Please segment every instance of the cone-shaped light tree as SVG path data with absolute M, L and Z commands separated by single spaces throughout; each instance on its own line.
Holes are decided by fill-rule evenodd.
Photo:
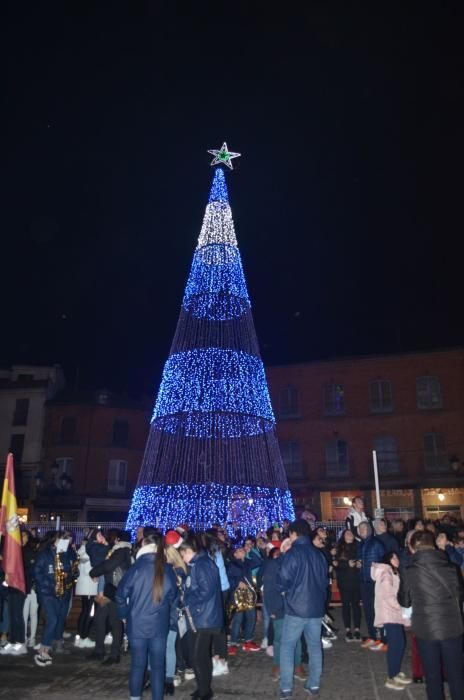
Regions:
M 128 517 L 127 527 L 133 531 L 140 525 L 157 523 L 162 528 L 174 527 L 183 522 L 200 529 L 215 523 L 231 525 L 236 522 L 245 531 L 256 531 L 276 521 L 294 517 L 293 506 L 275 432 L 275 424 L 263 364 L 260 356 L 240 254 L 238 249 L 224 172 L 220 164 L 233 168 L 231 159 L 239 155 L 229 152 L 225 143 L 221 149 L 213 151 L 215 169 L 210 195 L 183 300 L 177 327 L 157 397 L 140 474 Z

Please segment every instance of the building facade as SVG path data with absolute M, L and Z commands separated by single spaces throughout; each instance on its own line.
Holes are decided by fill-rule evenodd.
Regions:
M 59 366 L 50 367 L 15 365 L 8 369 L 0 370 L 0 453 L 1 457 L 0 472 L 2 479 L 7 453 L 11 451 L 14 455 L 16 488 L 20 502 L 27 503 L 34 493 L 34 474 L 42 468 L 42 446 L 45 422 L 45 403 L 54 397 L 64 386 L 65 382 L 63 372 Z
M 105 521 L 125 521 L 130 503 L 130 499 L 134 490 L 148 434 L 150 411 L 146 403 L 116 396 L 105 390 L 86 395 L 61 394 L 47 403 L 43 450 L 43 469 L 36 476 L 36 495 L 31 519 L 50 519 L 59 515 L 66 520 Z
M 324 519 L 340 520 L 345 517 L 352 497 L 358 494 L 364 495 L 372 512 L 375 506 L 372 450 L 377 450 L 382 505 L 388 517 L 441 517 L 445 514 L 464 516 L 464 349 L 338 360 L 269 367 L 267 371 L 272 400 L 277 417 L 277 431 L 290 486 L 298 509 L 309 506 Z

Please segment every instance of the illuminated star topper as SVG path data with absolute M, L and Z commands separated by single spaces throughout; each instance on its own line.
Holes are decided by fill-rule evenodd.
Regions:
M 211 167 L 212 166 L 219 164 L 225 165 L 232 170 L 233 168 L 232 159 L 241 156 L 241 153 L 232 152 L 228 151 L 227 143 L 225 141 L 220 149 L 209 149 L 208 153 L 212 154 L 214 157 L 211 163 Z

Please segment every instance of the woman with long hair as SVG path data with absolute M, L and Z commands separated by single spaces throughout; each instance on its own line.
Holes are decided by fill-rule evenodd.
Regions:
M 360 633 L 361 613 L 360 601 L 361 599 L 360 576 L 360 565 L 357 553 L 357 543 L 354 535 L 352 531 L 347 529 L 342 534 L 337 545 L 336 552 L 333 562 L 336 573 L 337 585 L 340 592 L 342 604 L 342 614 L 345 627 L 345 642 L 361 642 L 361 637 Z M 352 620 L 354 629 L 352 630 Z
M 145 669 L 149 659 L 150 665 L 152 700 L 162 700 L 164 693 L 166 646 L 170 623 L 171 611 L 177 600 L 177 588 L 175 575 L 172 568 L 166 561 L 164 549 L 164 538 L 151 534 L 142 539 L 142 544 L 137 553 L 136 561 L 124 575 L 117 588 L 115 598 L 120 619 L 126 619 L 127 633 L 131 650 L 131 663 L 129 687 L 131 700 L 141 700 Z
M 400 583 L 399 567 L 400 563 L 397 554 L 393 552 L 385 554 L 384 563 L 373 563 L 371 567 L 371 575 L 375 583 L 375 616 L 374 625 L 378 628 L 384 628 L 386 633 L 387 649 L 387 665 L 388 677 L 384 687 L 394 690 L 402 690 L 413 681 L 400 670 L 406 646 L 405 626 L 410 626 L 410 619 L 405 615 L 397 599 Z
M 173 609 L 171 615 L 170 626 L 167 640 L 166 657 L 166 667 L 165 690 L 165 695 L 173 695 L 175 686 L 180 684 L 182 678 L 176 673 L 177 667 L 177 656 L 176 647 L 180 649 L 180 661 L 188 659 L 188 649 L 185 637 L 181 638 L 178 637 L 178 618 L 177 609 Z M 179 533 L 174 530 L 167 530 L 165 537 L 165 548 L 166 560 L 173 568 L 179 593 L 180 596 L 187 576 L 187 567 L 182 558 L 178 550 L 183 540 Z
M 184 603 L 189 633 L 189 638 L 191 653 L 191 659 L 198 688 L 192 696 L 199 700 L 210 700 L 213 696 L 211 689 L 212 667 L 212 646 L 214 636 L 218 634 L 223 627 L 224 621 L 220 577 L 218 567 L 194 537 L 188 537 L 179 548 L 182 558 L 189 568 L 184 593 Z

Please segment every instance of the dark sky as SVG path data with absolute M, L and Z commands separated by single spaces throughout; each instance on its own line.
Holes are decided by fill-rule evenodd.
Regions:
M 462 165 L 464 153 L 462 2 L 286 2 L 239 2 L 72 1 L 12 3 L 3 27 L 8 69 L 2 103 L 4 183 L 2 190 L 2 333 L 0 363 L 61 363 L 72 382 L 78 366 L 81 384 L 154 393 L 170 345 L 212 177 L 207 149 L 219 147 L 223 140 L 243 155 L 228 179 L 232 208 L 264 360 L 268 364 L 350 355 L 433 348 L 464 343 L 462 316 Z

